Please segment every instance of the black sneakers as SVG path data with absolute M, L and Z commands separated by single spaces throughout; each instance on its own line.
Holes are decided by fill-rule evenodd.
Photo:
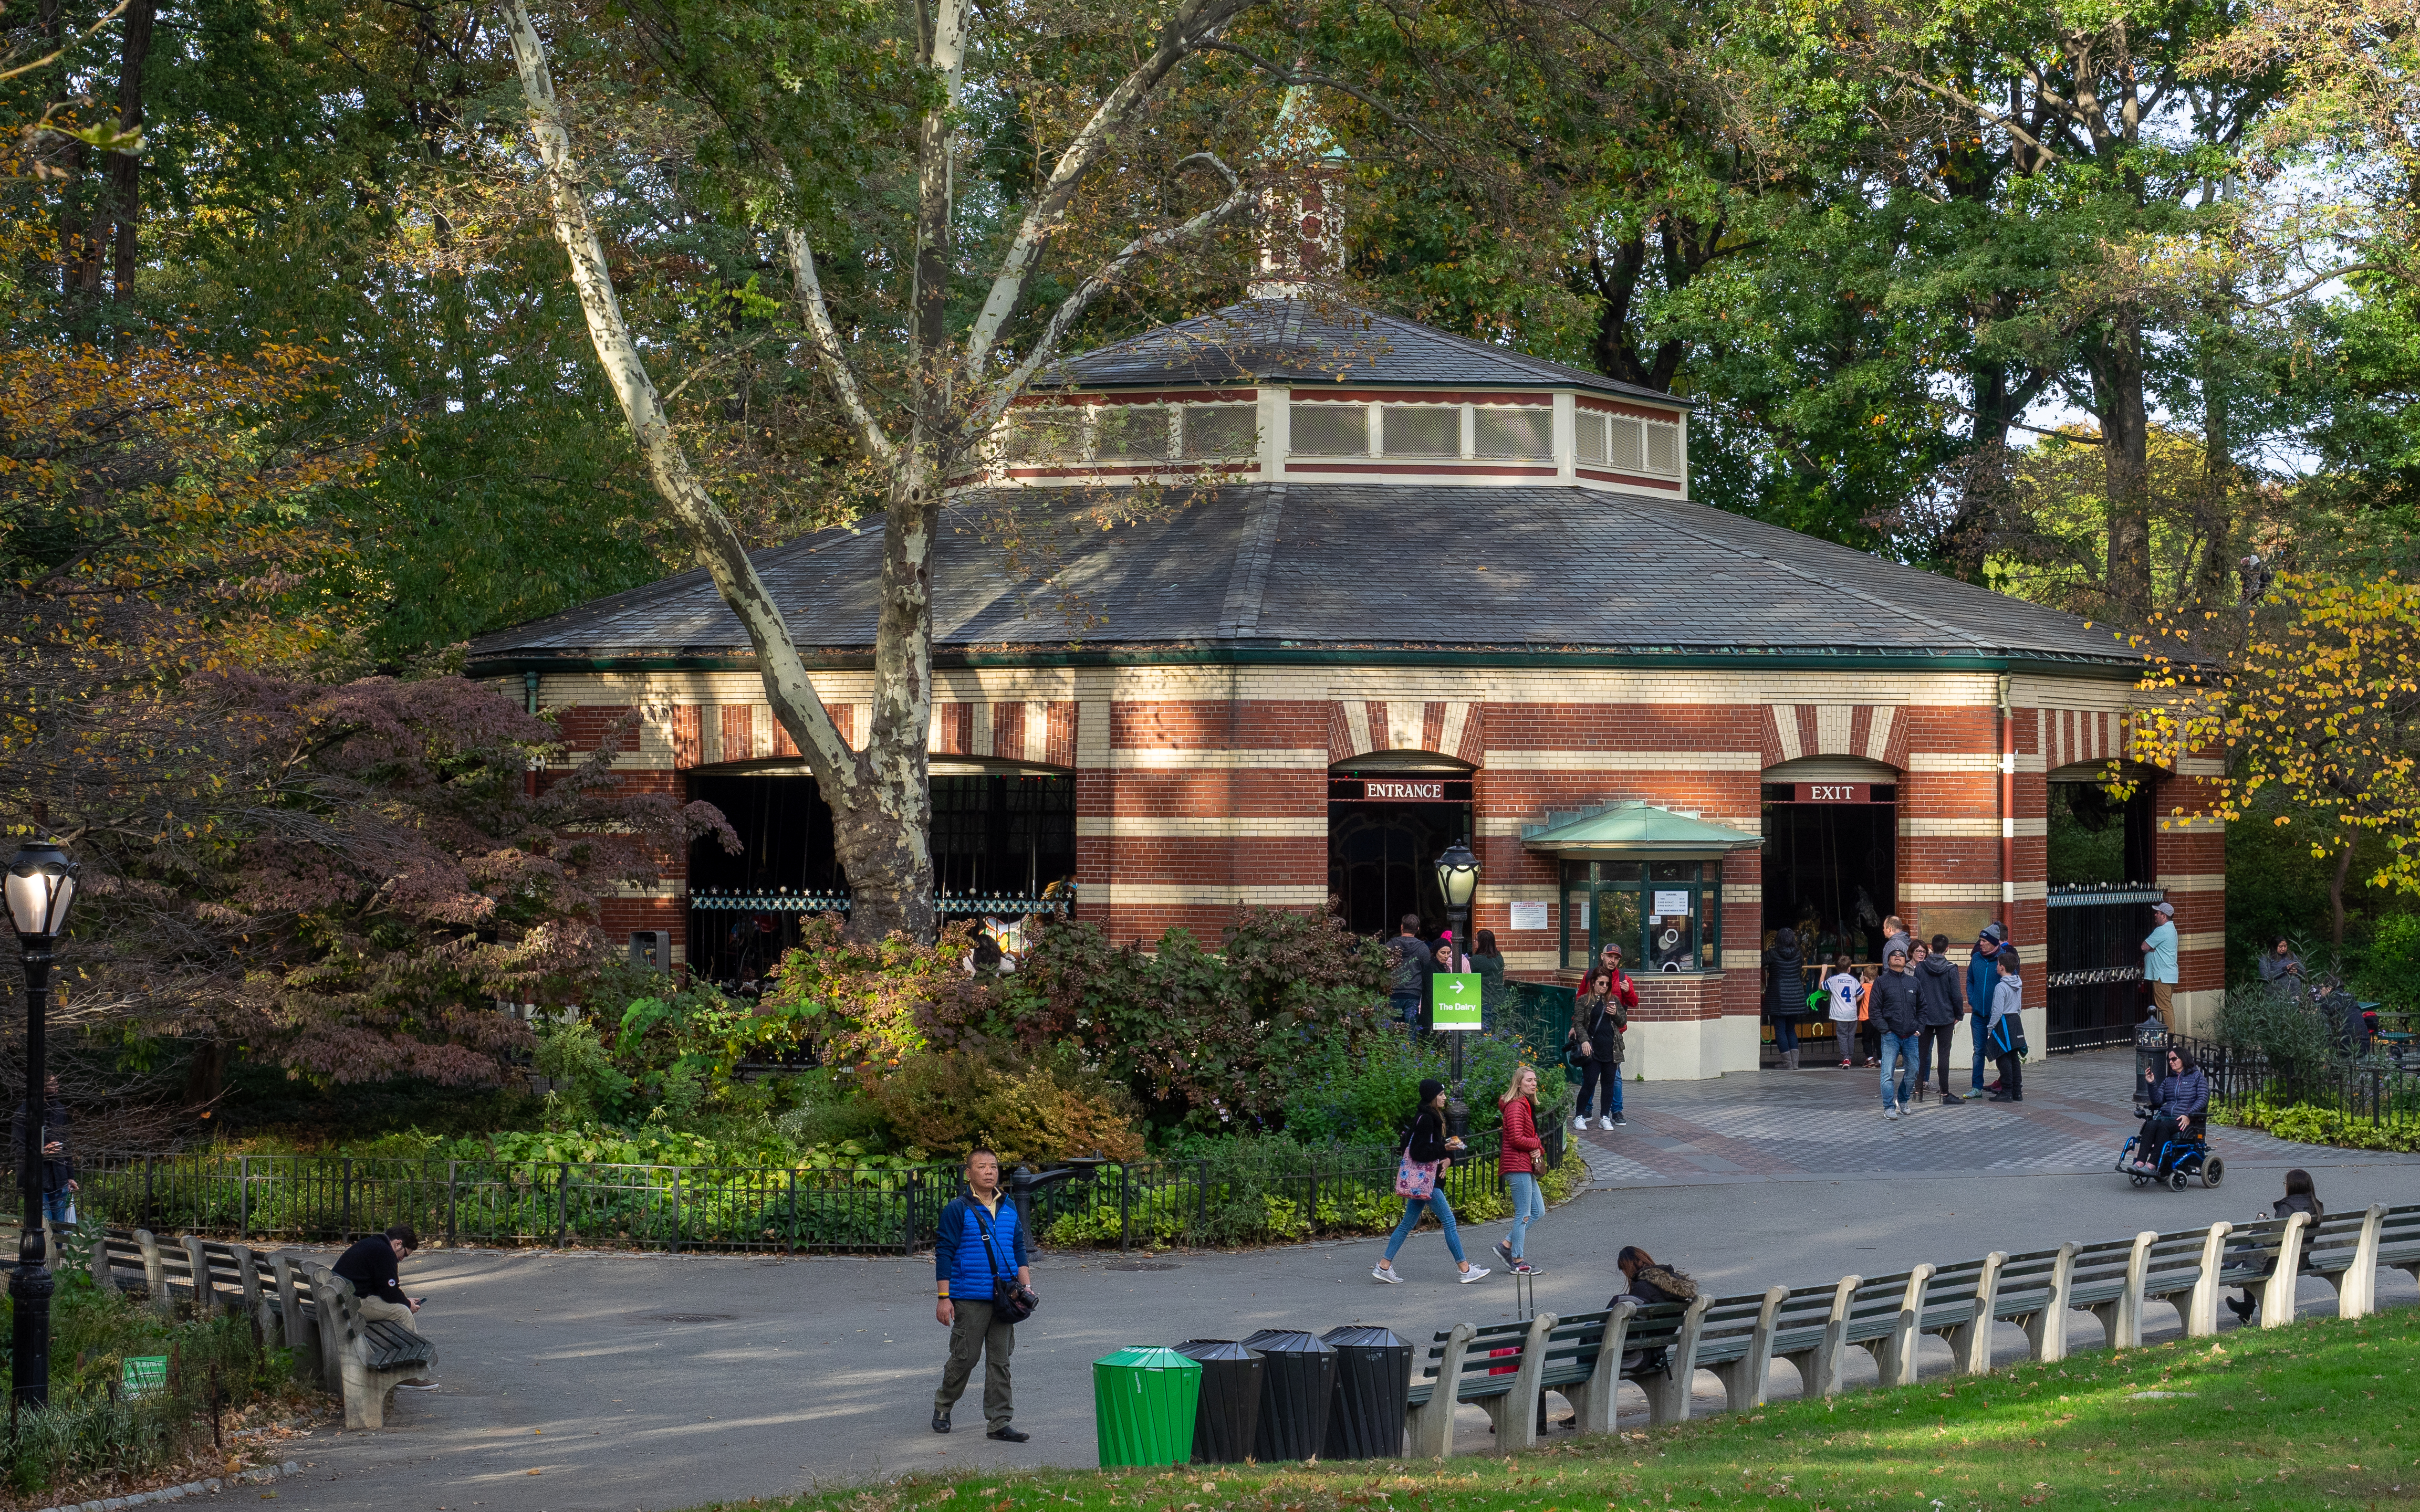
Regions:
M 931 1424 L 933 1431 L 942 1434 L 947 1434 L 952 1430 L 951 1415 L 947 1411 L 936 1411 L 933 1415 Z
M 986 1437 L 992 1440 L 1009 1443 L 1026 1443 L 1032 1435 L 1006 1426 L 987 1431 Z

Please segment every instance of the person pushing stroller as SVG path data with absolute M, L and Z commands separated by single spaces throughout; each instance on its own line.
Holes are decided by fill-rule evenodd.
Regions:
M 2166 1076 L 2157 1076 L 2154 1069 L 2147 1068 L 2144 1073 L 2149 1088 L 2145 1101 L 2149 1110 L 2137 1136 L 2132 1168 L 2140 1175 L 2163 1175 L 2159 1161 L 2164 1147 L 2191 1134 L 2196 1122 L 2207 1118 L 2210 1091 L 2209 1075 L 2195 1064 L 2189 1051 L 2173 1045 L 2166 1054 Z

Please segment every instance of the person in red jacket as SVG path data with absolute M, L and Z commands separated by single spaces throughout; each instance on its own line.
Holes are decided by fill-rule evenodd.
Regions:
M 1507 1182 L 1512 1204 L 1512 1226 L 1509 1237 L 1494 1245 L 1512 1273 L 1533 1273 L 1534 1270 L 1523 1257 L 1525 1234 L 1528 1224 L 1544 1215 L 1544 1202 L 1537 1180 L 1543 1165 L 1543 1144 L 1537 1131 L 1536 1101 L 1539 1082 L 1533 1068 L 1518 1065 L 1499 1101 L 1501 1119 L 1499 1169 Z

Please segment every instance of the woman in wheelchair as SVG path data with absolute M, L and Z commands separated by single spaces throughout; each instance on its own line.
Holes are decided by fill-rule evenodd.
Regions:
M 2149 1110 L 2134 1142 L 2132 1168 L 2145 1175 L 2163 1174 L 2161 1152 L 2169 1142 L 2195 1139 L 2207 1118 L 2210 1088 L 2208 1075 L 2195 1062 L 2189 1051 L 2171 1046 L 2166 1057 L 2167 1075 L 2160 1079 L 2151 1069 L 2145 1070 Z

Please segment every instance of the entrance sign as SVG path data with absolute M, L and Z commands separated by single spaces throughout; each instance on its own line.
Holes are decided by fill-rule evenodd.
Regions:
M 1368 779 L 1363 784 L 1363 801 L 1410 801 L 1439 802 L 1446 801 L 1445 782 L 1441 779 L 1430 780 L 1388 780 Z
M 1543 931 L 1548 928 L 1548 904 L 1543 902 L 1516 902 L 1510 904 L 1510 928 L 1514 931 Z
M 1685 916 L 1691 912 L 1691 899 L 1688 889 L 1668 891 L 1656 890 L 1653 894 L 1652 912 L 1658 917 Z
M 1440 973 L 1433 979 L 1434 1000 L 1433 1027 L 1439 1031 L 1475 1031 L 1481 1028 L 1481 977 L 1476 973 Z
M 1801 803 L 1847 803 L 1863 804 L 1871 802 L 1871 784 L 1861 782 L 1836 782 L 1832 783 L 1794 783 L 1794 801 Z

